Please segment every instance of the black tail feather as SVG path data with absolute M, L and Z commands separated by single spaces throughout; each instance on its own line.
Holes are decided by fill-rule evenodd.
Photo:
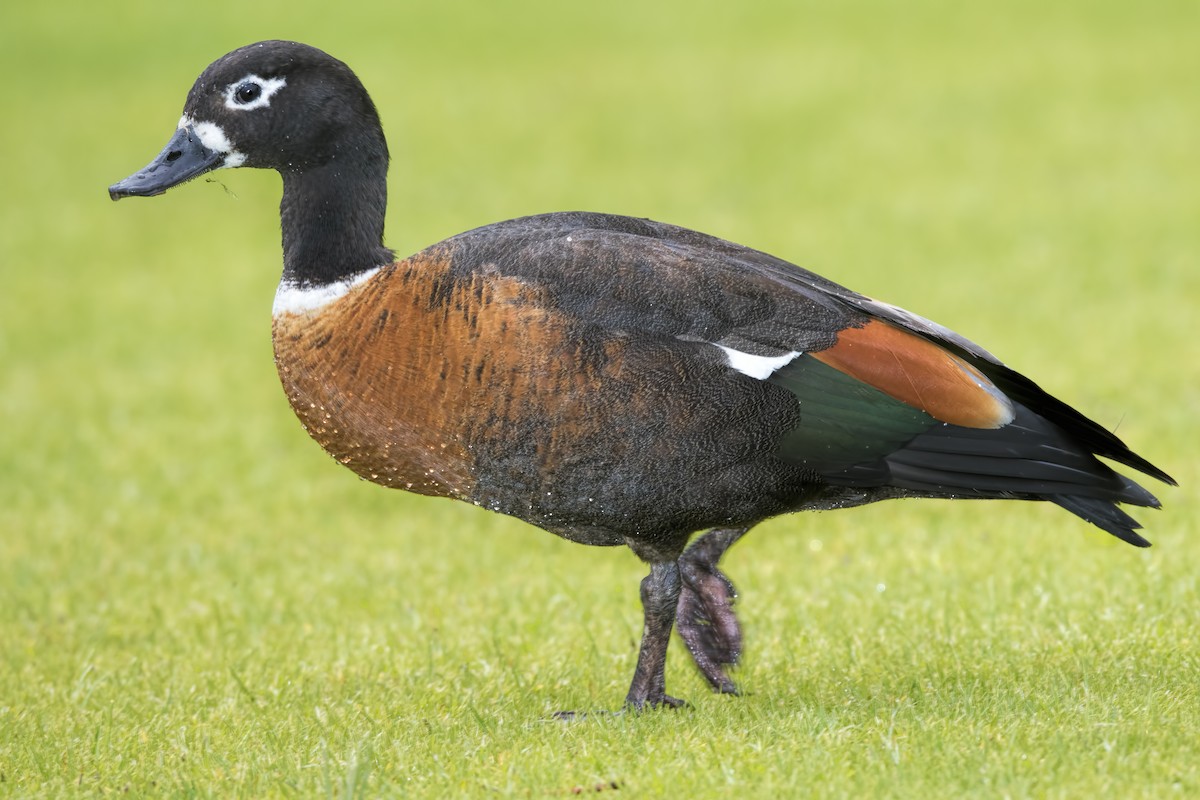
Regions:
M 1071 406 L 1048 393 L 1029 378 L 1001 364 L 983 359 L 967 351 L 952 347 L 979 369 L 1013 400 L 1032 409 L 1074 438 L 1094 454 L 1120 463 L 1172 486 L 1178 485 L 1174 478 L 1144 458 L 1133 452 L 1115 434 L 1084 415 Z
M 1156 508 L 1161 505 L 1153 493 L 1101 462 L 1088 448 L 1048 418 L 1017 404 L 1013 421 L 999 429 L 980 429 L 941 424 L 922 433 L 878 462 L 854 466 L 826 477 L 832 483 L 866 485 L 883 483 L 929 496 L 937 496 L 1050 500 L 1124 541 L 1143 548 L 1150 543 L 1133 531 L 1142 526 L 1118 507 L 1119 503 Z
M 1137 547 L 1149 547 L 1152 543 L 1134 532 L 1143 526 L 1110 501 L 1071 495 L 1055 494 L 1046 497 L 1051 501 L 1122 540 Z

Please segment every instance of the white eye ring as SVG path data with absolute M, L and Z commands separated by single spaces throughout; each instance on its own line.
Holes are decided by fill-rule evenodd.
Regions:
M 246 111 L 269 106 L 274 95 L 286 85 L 286 79 L 281 77 L 271 78 L 263 78 L 254 74 L 248 74 L 243 78 L 228 85 L 224 91 L 225 106 L 231 110 Z M 245 101 L 239 99 L 239 91 L 252 87 L 257 88 L 257 94 Z

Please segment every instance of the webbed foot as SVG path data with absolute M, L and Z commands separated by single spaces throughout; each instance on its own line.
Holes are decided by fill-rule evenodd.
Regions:
M 709 532 L 698 539 L 678 560 L 682 583 L 676 615 L 676 627 L 701 673 L 715 690 L 722 693 L 735 694 L 739 691 L 725 669 L 738 664 L 742 651 L 742 632 L 733 608 L 737 593 L 732 583 L 717 567 L 717 563 L 726 550 L 744 534 L 747 529 L 717 529 Z

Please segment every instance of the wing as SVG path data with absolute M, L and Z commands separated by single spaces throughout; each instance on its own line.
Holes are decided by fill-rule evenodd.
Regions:
M 1133 545 L 1149 545 L 1135 530 L 1141 526 L 1115 504 L 1159 507 L 1157 498 L 1097 459 L 1094 451 L 1036 410 L 1007 395 L 974 366 L 945 348 L 879 319 L 861 328 L 845 330 L 833 348 L 800 356 L 768 378 L 796 395 L 802 410 L 802 422 L 781 441 L 781 457 L 800 461 L 817 470 L 829 484 L 849 486 L 891 486 L 926 495 L 957 497 L 1006 497 L 1050 500 Z

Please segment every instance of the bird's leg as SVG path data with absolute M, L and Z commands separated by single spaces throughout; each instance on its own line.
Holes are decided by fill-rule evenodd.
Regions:
M 626 706 L 635 709 L 663 706 L 678 707 L 685 703 L 665 694 L 665 665 L 667 650 L 680 592 L 680 575 L 677 560 L 652 563 L 650 574 L 641 581 L 641 594 L 644 612 L 644 629 L 636 669 L 626 700 Z
M 725 667 L 736 665 L 742 652 L 742 638 L 740 626 L 732 608 L 736 593 L 733 585 L 725 575 L 717 569 L 717 564 L 723 555 L 749 528 L 713 529 L 699 538 L 677 559 L 683 584 L 678 599 L 677 628 L 699 670 L 717 692 L 737 693 L 737 687 L 725 671 Z

